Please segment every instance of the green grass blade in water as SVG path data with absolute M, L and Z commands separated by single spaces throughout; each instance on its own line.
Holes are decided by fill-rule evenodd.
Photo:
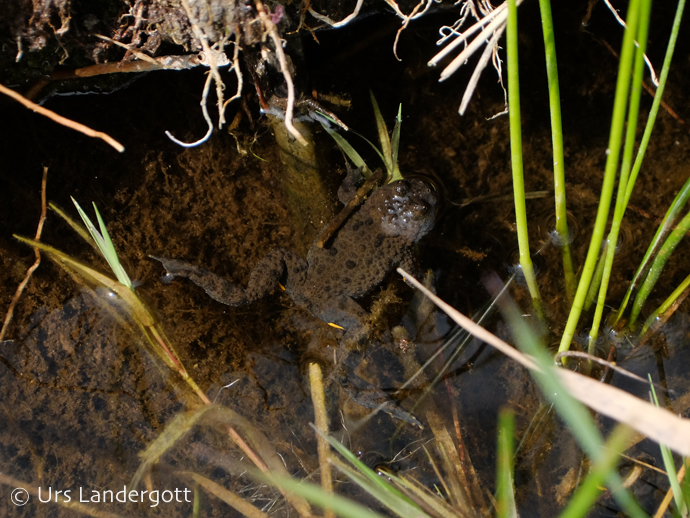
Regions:
M 133 290 L 133 286 L 129 277 L 120 262 L 111 239 L 104 223 L 94 203 L 101 232 L 98 231 L 95 226 L 74 198 L 71 198 L 97 246 L 113 272 L 121 284 Z
M 540 319 L 543 319 L 542 303 L 530 254 L 526 212 L 522 151 L 519 82 L 518 59 L 518 44 L 517 9 L 515 0 L 508 0 L 507 43 L 507 58 L 509 109 L 512 170 L 516 220 L 520 260 L 520 265 L 526 280 L 534 308 Z
M 498 518 L 517 518 L 518 515 L 515 502 L 514 487 L 514 415 L 512 411 L 508 410 L 502 410 L 499 415 L 498 450 L 496 510 Z
M 629 323 L 629 328 L 634 326 L 641 311 L 642 307 L 653 289 L 671 254 L 683 238 L 690 230 L 690 211 L 681 221 L 665 241 L 653 262 L 649 272 L 634 301 Z
M 594 463 L 586 477 L 566 506 L 559 518 L 580 518 L 587 515 L 593 508 L 597 500 L 602 494 L 601 488 L 607 478 L 613 473 L 620 458 L 620 454 L 628 447 L 633 430 L 623 425 L 618 425 L 609 437 L 601 457 Z
M 617 172 L 624 127 L 634 52 L 634 37 L 637 32 L 640 8 L 640 0 L 631 0 L 628 10 L 627 26 L 624 36 L 617 80 L 616 91 L 603 183 L 597 213 L 588 251 L 576 293 L 561 341 L 559 348 L 560 352 L 568 350 L 578 324 L 585 300 L 595 269 L 606 227 Z
M 540 10 L 544 40 L 551 120 L 554 178 L 554 189 L 556 224 L 556 231 L 559 237 L 565 280 L 567 298 L 571 302 L 575 295 L 576 283 L 569 242 L 569 234 L 567 222 L 563 135 L 561 114 L 560 95 L 555 39 L 551 10 L 550 0 L 539 0 Z

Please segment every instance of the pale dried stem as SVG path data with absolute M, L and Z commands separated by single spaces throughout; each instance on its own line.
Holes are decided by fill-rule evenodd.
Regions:
M 9 307 L 6 316 L 2 329 L 0 331 L 0 343 L 4 340 L 8 328 L 13 316 L 14 310 L 20 298 L 23 291 L 28 283 L 30 278 L 41 262 L 41 257 L 39 249 L 34 246 L 34 251 L 36 258 L 35 262 L 29 267 L 24 278 L 17 288 Z M 36 241 L 40 240 L 47 212 L 46 193 L 48 168 L 44 166 L 41 187 L 41 213 L 35 236 Z
M 62 125 L 80 132 L 90 137 L 99 138 L 103 140 L 119 152 L 124 152 L 124 146 L 108 135 L 102 132 L 94 130 L 80 123 L 70 120 L 27 99 L 20 94 L 0 84 L 0 92 L 10 97 L 19 102 L 27 108 L 48 118 Z
M 293 117 L 295 98 L 294 84 L 290 74 L 286 58 L 282 44 L 282 40 L 275 26 L 266 12 L 261 0 L 255 0 L 257 11 L 266 31 L 274 42 L 275 50 L 280 65 L 281 71 L 284 77 L 288 91 L 287 106 L 285 113 L 285 119 L 284 123 L 289 133 L 301 144 L 307 148 L 308 142 L 299 132 L 294 126 L 292 121 Z
M 323 490 L 329 493 L 333 493 L 333 484 L 331 466 L 329 461 L 330 455 L 330 447 L 325 437 L 329 435 L 329 422 L 326 409 L 322 370 L 319 364 L 312 362 L 309 365 L 309 372 L 311 395 L 314 408 L 316 428 L 322 433 L 317 435 L 317 447 L 319 462 L 321 473 L 321 482 Z M 324 518 L 334 518 L 333 510 L 325 509 Z

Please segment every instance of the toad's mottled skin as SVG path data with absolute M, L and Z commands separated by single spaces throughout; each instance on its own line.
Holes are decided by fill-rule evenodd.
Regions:
M 353 338 L 367 321 L 367 314 L 354 299 L 365 295 L 382 282 L 391 271 L 398 266 L 409 269 L 411 265 L 411 246 L 432 229 L 438 203 L 436 194 L 427 183 L 417 179 L 397 181 L 378 188 L 354 214 L 350 216 L 333 237 L 330 246 L 320 249 L 315 243 L 310 248 L 306 261 L 291 251 L 280 248 L 274 249 L 258 263 L 251 273 L 248 286 L 244 289 L 212 273 L 183 261 L 154 257 L 163 264 L 169 275 L 186 277 L 205 290 L 207 294 L 219 302 L 233 306 L 248 304 L 264 296 L 282 281 L 289 296 L 298 304 L 323 321 L 341 326 Z M 341 202 L 347 203 L 354 193 L 341 189 L 339 195 Z

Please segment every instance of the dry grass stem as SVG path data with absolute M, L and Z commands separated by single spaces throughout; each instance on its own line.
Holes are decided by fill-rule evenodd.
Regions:
M 321 485 L 325 492 L 333 493 L 333 482 L 332 478 L 331 465 L 329 461 L 330 455 L 330 447 L 326 438 L 329 434 L 329 421 L 326 409 L 322 370 L 319 364 L 313 362 L 309 364 L 309 372 L 311 396 L 314 407 L 315 419 L 315 426 L 322 433 L 317 435 L 317 447 L 321 477 Z M 325 509 L 324 518 L 334 518 L 334 513 L 332 509 Z
M 274 42 L 275 50 L 280 65 L 281 71 L 284 77 L 288 91 L 287 104 L 284 123 L 289 133 L 302 145 L 308 147 L 308 142 L 299 132 L 294 126 L 292 121 L 295 101 L 295 93 L 294 84 L 291 76 L 289 70 L 283 47 L 283 42 L 274 24 L 268 16 L 261 0 L 255 0 L 257 11 L 266 31 Z
M 9 307 L 0 333 L 0 343 L 4 340 L 8 328 L 13 316 L 14 310 L 20 298 L 23 291 L 28 283 L 30 278 L 41 262 L 41 257 L 39 249 L 34 247 L 36 260 L 28 269 L 24 278 L 17 288 Z M 46 193 L 48 167 L 44 167 L 41 186 L 41 213 L 35 236 L 36 241 L 40 240 L 47 212 Z
M 564 351 L 559 353 L 554 357 L 557 362 L 563 357 L 574 357 L 586 359 L 598 363 L 623 375 L 630 378 L 645 384 L 650 382 L 646 379 L 641 377 L 627 370 L 617 366 L 615 362 L 608 361 L 604 359 L 588 353 L 577 351 Z M 662 387 L 658 387 L 662 390 L 666 390 Z
M 119 152 L 124 152 L 124 146 L 108 135 L 102 132 L 94 130 L 84 125 L 61 116 L 52 111 L 45 108 L 27 99 L 20 94 L 0 84 L 0 92 L 10 97 L 19 102 L 27 108 L 48 118 L 62 125 L 80 132 L 90 137 L 99 138 L 103 140 Z

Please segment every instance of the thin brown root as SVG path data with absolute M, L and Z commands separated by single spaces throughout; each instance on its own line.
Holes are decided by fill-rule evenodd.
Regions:
M 240 35 L 239 26 L 236 29 L 236 37 L 234 45 L 233 64 L 233 68 L 235 72 L 237 79 L 237 87 L 236 94 L 223 103 L 223 114 L 227 106 L 230 102 L 236 99 L 240 99 L 243 87 L 243 76 L 241 72 L 239 61 Z
M 201 44 L 213 77 L 216 85 L 217 103 L 219 114 L 219 120 L 218 124 L 220 129 L 225 124 L 224 109 L 224 98 L 223 94 L 224 84 L 220 76 L 216 59 L 216 53 L 210 47 L 207 36 L 199 26 L 193 16 L 191 9 L 187 0 L 182 0 L 182 5 L 186 12 L 194 33 Z
M 317 434 L 317 446 L 319 462 L 321 474 L 321 482 L 323 490 L 332 494 L 333 486 L 331 468 L 329 460 L 330 454 L 330 447 L 324 436 L 329 435 L 329 422 L 326 409 L 322 370 L 319 364 L 313 362 L 309 364 L 309 372 L 312 402 L 313 402 L 315 415 L 315 425 L 322 434 Z M 324 518 L 334 518 L 333 510 L 325 509 Z
M 8 328 L 13 316 L 14 310 L 20 298 L 23 291 L 28 283 L 30 278 L 41 262 L 41 256 L 38 248 L 34 248 L 36 259 L 34 263 L 29 267 L 23 280 L 17 288 L 7 312 L 4 323 L 0 332 L 0 343 L 4 340 Z M 41 186 L 41 213 L 35 236 L 36 241 L 40 240 L 47 212 L 46 193 L 48 167 L 44 167 Z
M 282 44 L 282 40 L 269 16 L 268 16 L 261 0 L 255 0 L 257 11 L 266 31 L 270 36 L 274 43 L 275 51 L 279 61 L 281 70 L 285 80 L 288 92 L 287 105 L 284 123 L 290 134 L 301 144 L 306 147 L 309 145 L 307 141 L 294 126 L 292 121 L 293 117 L 295 98 L 294 84 L 288 68 L 288 66 Z
M 27 99 L 20 94 L 0 84 L 0 92 L 10 97 L 19 102 L 27 108 L 44 116 L 49 118 L 57 123 L 80 132 L 90 137 L 99 138 L 103 140 L 119 152 L 124 152 L 124 146 L 108 135 L 102 132 L 94 130 L 80 123 L 70 120 Z

